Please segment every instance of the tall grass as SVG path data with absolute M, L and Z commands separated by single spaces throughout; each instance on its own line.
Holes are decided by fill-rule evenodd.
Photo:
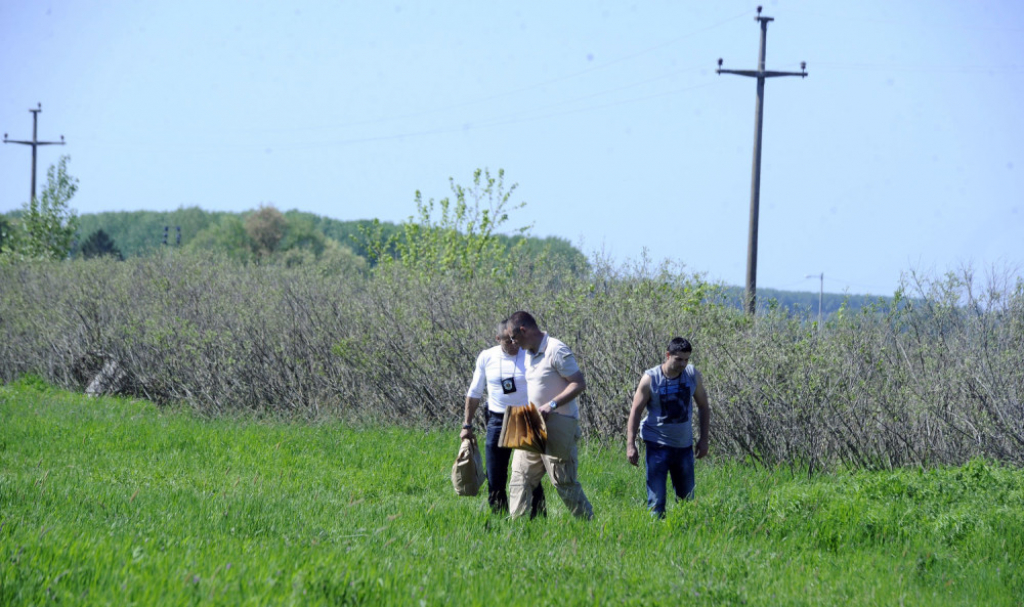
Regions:
M 233 416 L 202 420 L 189 410 L 157 407 L 145 401 L 86 397 L 53 390 L 33 379 L 0 388 L 0 605 L 58 604 L 221 605 L 262 604 L 343 605 L 527 604 L 854 605 L 1021 605 L 1024 592 L 1024 473 L 977 459 L 962 467 L 872 472 L 842 470 L 809 478 L 783 468 L 770 472 L 718 458 L 698 463 L 696 500 L 672 505 L 663 523 L 645 513 L 642 471 L 627 465 L 623 450 L 588 441 L 581 451 L 581 479 L 596 509 L 593 522 L 575 521 L 555 499 L 547 519 L 510 521 L 489 513 L 484 498 L 457 498 L 447 477 L 459 443 L 455 431 L 425 431 L 392 426 L 360 430 L 339 422 L 303 423 Z
M 703 373 L 713 407 L 712 447 L 719 455 L 812 471 L 842 464 L 874 469 L 963 463 L 978 456 L 1019 465 L 1024 462 L 1024 284 L 983 283 L 968 270 L 933 279 L 911 277 L 889 302 L 854 313 L 840 310 L 820 329 L 812 320 L 771 307 L 754 320 L 725 304 L 721 289 L 673 265 L 646 262 L 623 268 L 596 260 L 585 277 L 535 259 L 521 258 L 513 272 L 484 275 L 385 263 L 370 274 L 338 274 L 316 265 L 296 267 L 242 265 L 215 258 L 174 253 L 119 263 L 108 260 L 0 265 L 0 380 L 7 382 L 30 372 L 64 388 L 80 390 L 109 362 L 117 365 L 120 392 L 164 403 L 180 402 L 207 416 L 243 412 L 313 419 L 372 419 L 418 427 L 457 427 L 475 354 L 491 344 L 493 322 L 519 308 L 532 311 L 548 331 L 571 345 L 589 382 L 581 406 L 583 428 L 590 437 L 622 438 L 632 393 L 643 370 L 658 363 L 669 338 L 684 334 L 696 345 L 694 360 Z

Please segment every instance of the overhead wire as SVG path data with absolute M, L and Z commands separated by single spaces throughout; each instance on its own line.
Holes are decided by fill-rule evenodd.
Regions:
M 401 120 L 454 110 L 513 96 L 540 88 L 578 78 L 651 53 L 673 45 L 697 35 L 717 28 L 754 13 L 747 9 L 741 13 L 702 28 L 691 31 L 666 41 L 629 54 L 608 60 L 589 68 L 534 83 L 521 87 L 453 104 L 400 115 L 332 125 L 320 125 L 283 129 L 261 129 L 275 131 L 318 130 L 370 125 Z
M 888 71 L 932 73 L 985 73 L 1008 72 L 1020 72 L 1024 66 L 1015 64 L 1001 65 L 951 65 L 937 64 L 933 65 L 927 64 L 909 65 L 874 63 L 848 63 L 820 61 L 816 61 L 813 66 L 829 68 L 835 70 Z
M 634 88 L 704 68 L 700 67 L 690 67 L 625 85 L 599 91 L 533 108 L 458 124 L 397 133 L 340 139 L 276 144 L 269 146 L 265 143 L 218 143 L 215 147 L 222 149 L 245 149 L 272 148 L 276 150 L 287 150 L 316 147 L 337 146 L 426 136 L 500 126 L 504 126 L 601 109 L 638 102 L 706 87 L 713 83 L 708 83 L 589 107 L 567 110 L 530 117 L 522 116 Z M 336 125 L 326 125 L 299 127 L 284 129 L 255 129 L 248 132 L 267 132 L 323 130 L 379 124 L 444 112 L 509 97 L 532 90 L 566 81 L 616 65 L 659 50 L 701 33 L 720 27 L 753 13 L 747 10 L 739 14 L 635 52 L 606 61 L 597 66 L 507 91 L 450 105 L 402 115 Z M 139 144 L 106 142 L 93 140 L 100 145 L 130 146 L 143 147 L 157 145 L 144 143 Z M 176 144 L 165 142 L 159 144 L 160 148 L 172 147 Z M 183 147 L 193 147 L 195 142 L 177 144 Z
M 223 149 L 251 149 L 271 147 L 276 150 L 291 150 L 307 148 L 339 146 L 426 136 L 525 123 L 610 108 L 678 94 L 719 84 L 718 79 L 701 84 L 595 105 L 530 116 L 529 114 L 571 104 L 642 85 L 661 78 L 656 78 L 639 83 L 586 95 L 536 108 L 459 124 L 406 132 L 339 139 L 286 143 L 269 146 L 265 143 L 219 143 L 216 147 Z M 168 143 L 155 144 L 109 143 L 93 139 L 94 143 L 101 145 L 111 145 L 121 147 L 149 147 L 158 145 L 161 149 L 173 146 L 193 148 L 194 142 L 178 144 Z M 702 68 L 691 68 L 684 70 L 677 70 L 674 74 L 694 71 Z
M 340 146 L 424 136 L 476 130 L 532 122 L 557 117 L 599 110 L 626 104 L 639 102 L 716 85 L 717 80 L 702 84 L 608 103 L 600 105 L 567 110 L 535 116 L 519 117 L 524 111 L 501 117 L 488 119 L 479 123 L 467 123 L 430 129 L 394 134 L 325 141 L 314 141 L 273 146 L 277 149 L 290 150 L 306 148 Z
M 807 17 L 818 17 L 825 21 L 834 21 L 841 20 L 847 22 L 868 23 L 882 25 L 906 26 L 907 22 L 880 18 L 851 16 L 847 14 L 839 15 L 830 15 L 814 11 L 808 12 L 801 11 L 801 15 Z M 981 31 L 1015 33 L 1024 32 L 1024 28 L 1018 27 L 1004 27 L 982 26 L 958 23 L 956 26 L 943 24 L 927 23 L 928 27 L 938 29 L 962 31 Z

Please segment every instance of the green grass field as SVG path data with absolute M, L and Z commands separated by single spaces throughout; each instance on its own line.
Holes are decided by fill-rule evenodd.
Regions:
M 26 381 L 0 388 L 0 605 L 249 605 L 550 605 L 555 604 L 722 605 L 1024 605 L 1024 472 L 979 461 L 954 469 L 838 473 L 813 477 L 712 460 L 698 463 L 698 499 L 671 507 L 666 521 L 652 521 L 645 511 L 643 470 L 628 466 L 622 446 L 583 445 L 580 477 L 596 511 L 590 523 L 571 519 L 549 485 L 549 519 L 510 522 L 487 511 L 484 497 L 458 498 L 448 477 L 458 447 L 457 430 L 442 433 L 402 429 L 353 429 L 344 425 L 231 419 L 206 420 L 141 401 L 85 398 Z

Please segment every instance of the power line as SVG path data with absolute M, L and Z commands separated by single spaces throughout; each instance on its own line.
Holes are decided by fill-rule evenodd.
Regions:
M 273 149 L 290 149 L 363 143 L 432 135 L 510 125 L 639 102 L 709 86 L 705 84 L 662 92 L 604 104 L 546 114 L 539 116 L 519 118 L 528 114 L 567 105 L 640 86 L 701 69 L 699 66 L 671 71 L 659 76 L 538 107 L 461 124 L 393 134 L 351 138 L 341 140 L 302 142 L 291 144 L 276 145 Z M 314 126 L 283 129 L 256 129 L 264 132 L 313 130 L 368 125 L 416 117 L 482 103 L 517 94 L 586 75 L 661 49 L 698 34 L 715 29 L 750 14 L 749 10 L 723 20 L 633 53 L 616 58 L 591 68 L 504 92 L 443 107 L 402 115 L 339 125 Z M 90 139 L 102 145 L 129 146 L 141 147 L 150 146 L 164 148 L 176 146 L 167 142 L 155 143 L 107 143 L 100 140 Z M 266 143 L 238 143 L 219 146 L 234 149 L 250 149 L 268 147 Z M 190 143 L 179 146 L 194 146 Z
M 884 71 L 893 71 L 917 73 L 996 73 L 1007 72 L 1014 73 L 1024 70 L 1024 66 L 1015 64 L 1003 65 L 960 65 L 938 64 L 910 64 L 860 63 L 825 62 L 815 62 L 816 67 L 825 67 L 837 70 Z
M 291 149 L 363 143 L 432 135 L 509 125 L 583 112 L 592 111 L 629 103 L 634 103 L 709 86 L 705 84 L 594 106 L 519 119 L 522 115 L 570 104 L 632 88 L 701 69 L 699 66 L 672 71 L 666 74 L 535 108 L 461 124 L 393 134 L 351 138 L 341 140 L 304 142 L 275 145 L 274 149 Z M 282 129 L 245 129 L 249 131 L 268 132 L 318 130 L 370 125 L 416 117 L 451 110 L 495 100 L 586 75 L 661 49 L 701 33 L 715 29 L 750 14 L 748 10 L 723 20 L 649 47 L 605 62 L 597 66 L 511 90 L 438 108 L 402 115 L 337 125 L 312 126 Z M 167 142 L 155 143 L 109 143 L 93 139 L 85 138 L 103 145 L 167 148 L 176 146 Z M 266 143 L 239 143 L 219 146 L 234 149 L 252 149 L 269 147 Z M 179 145 L 193 147 L 193 143 Z
M 849 22 L 869 23 L 879 25 L 889 25 L 901 27 L 925 25 L 931 30 L 964 31 L 983 31 L 1011 33 L 1009 34 L 1024 32 L 1024 28 L 1016 27 L 998 27 L 966 24 L 959 22 L 954 25 L 934 22 L 926 23 L 919 21 L 913 21 L 858 17 L 852 17 L 848 15 L 833 15 L 817 12 L 804 12 L 804 16 L 818 16 L 824 21 L 842 20 Z
M 579 97 L 535 108 L 461 124 L 383 135 L 374 135 L 342 139 L 313 141 L 279 144 L 273 147 L 277 150 L 289 150 L 318 147 L 339 146 L 468 131 L 532 122 L 574 114 L 589 112 L 678 94 L 711 86 L 718 86 L 717 82 L 712 81 L 700 84 L 602 104 L 547 113 L 537 116 L 522 117 L 531 113 L 574 103 L 632 87 L 632 85 Z M 193 147 L 194 144 L 144 143 L 106 143 L 99 141 L 100 145 L 128 146 L 143 147 L 150 146 L 161 149 L 176 147 Z M 237 143 L 235 144 L 220 144 L 220 148 L 239 149 L 252 149 L 268 147 L 267 143 Z M 673 74 L 686 73 L 700 68 L 691 68 L 684 70 L 676 70 Z M 641 82 L 636 85 L 645 84 L 661 77 Z
M 340 146 L 364 143 L 459 132 L 519 124 L 563 116 L 599 110 L 626 104 L 639 102 L 715 85 L 714 81 L 700 85 L 634 98 L 599 105 L 567 110 L 537 116 L 518 118 L 523 114 L 534 110 L 526 111 L 474 123 L 395 134 L 348 139 L 300 143 L 277 146 L 277 149 L 293 149 L 315 147 Z
M 363 126 L 401 120 L 458 109 L 516 95 L 543 87 L 571 80 L 636 58 L 675 44 L 688 38 L 717 28 L 749 15 L 751 11 L 747 10 L 716 23 L 686 33 L 677 37 L 632 53 L 615 58 L 586 69 L 530 84 L 517 88 L 449 105 L 406 114 L 348 123 L 290 128 L 260 129 L 260 131 L 271 132 L 305 130 L 318 130 L 334 128 L 345 128 L 355 126 Z M 675 71 L 669 74 L 624 87 L 638 86 L 657 79 L 669 77 L 679 72 Z

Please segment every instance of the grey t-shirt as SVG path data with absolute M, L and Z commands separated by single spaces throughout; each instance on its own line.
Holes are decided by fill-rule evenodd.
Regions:
M 647 412 L 641 423 L 640 436 L 644 441 L 667 446 L 681 448 L 691 447 L 693 443 L 692 420 L 693 396 L 701 374 L 690 363 L 678 377 L 669 379 L 665 376 L 660 364 L 644 372 L 651 378 L 651 396 L 647 406 Z

